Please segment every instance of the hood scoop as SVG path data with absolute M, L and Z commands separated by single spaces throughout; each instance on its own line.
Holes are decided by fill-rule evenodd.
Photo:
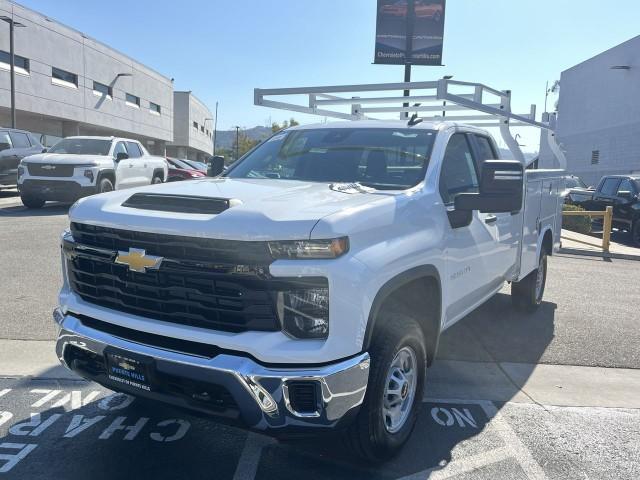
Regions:
M 127 199 L 122 205 L 124 207 L 148 210 L 167 212 L 210 215 L 215 214 L 219 214 L 233 206 L 243 203 L 236 199 L 213 198 L 209 197 L 182 195 L 159 194 L 153 193 L 136 193 Z

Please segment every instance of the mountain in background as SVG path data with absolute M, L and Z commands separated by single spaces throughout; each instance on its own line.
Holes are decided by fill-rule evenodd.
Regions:
M 231 130 L 222 130 L 217 132 L 216 137 L 216 148 L 229 149 L 233 147 L 236 137 L 236 129 Z M 263 140 L 272 134 L 272 130 L 270 127 L 258 126 L 246 129 L 241 129 L 240 133 L 245 135 L 250 139 L 259 141 Z

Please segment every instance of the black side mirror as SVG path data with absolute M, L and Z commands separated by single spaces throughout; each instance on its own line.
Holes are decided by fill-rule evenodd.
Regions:
M 486 160 L 482 165 L 479 193 L 461 193 L 455 197 L 455 209 L 463 211 L 479 210 L 484 213 L 517 212 L 521 210 L 522 206 L 524 181 L 523 176 L 523 165 L 517 161 L 495 160 Z
M 223 172 L 224 168 L 224 157 L 216 155 L 211 158 L 210 162 L 210 166 L 208 170 L 208 176 L 213 177 L 217 177 Z
M 118 162 L 122 160 L 130 158 L 129 157 L 129 155 L 127 153 L 123 152 L 118 152 L 115 159 L 117 163 Z
M 42 153 L 47 153 L 48 149 L 47 148 L 43 148 L 41 152 Z

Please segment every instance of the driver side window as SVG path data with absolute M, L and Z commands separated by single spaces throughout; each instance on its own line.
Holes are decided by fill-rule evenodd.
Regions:
M 128 154 L 127 150 L 125 146 L 124 142 L 118 142 L 115 147 L 113 153 L 113 157 L 116 159 L 119 153 L 123 153 Z
M 466 134 L 461 133 L 456 133 L 450 139 L 445 151 L 440 177 L 439 188 L 442 199 L 445 204 L 449 204 L 454 202 L 456 196 L 461 193 L 477 193 L 479 189 L 478 175 L 468 139 Z

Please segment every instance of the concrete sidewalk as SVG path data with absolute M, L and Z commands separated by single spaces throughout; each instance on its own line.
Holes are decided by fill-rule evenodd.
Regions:
M 425 398 L 473 400 L 482 400 L 576 407 L 599 407 L 640 409 L 640 370 L 542 364 L 506 363 L 437 360 L 429 371 Z M 79 378 L 59 365 L 55 354 L 53 341 L 0 340 L 0 377 L 30 377 L 40 379 L 71 380 Z
M 636 248 L 612 241 L 610 243 L 610 251 L 606 253 L 602 251 L 602 240 L 599 238 L 579 233 L 569 230 L 563 229 L 561 233 L 561 253 L 592 256 L 597 256 L 605 258 L 614 258 L 630 260 L 640 260 L 640 248 Z

